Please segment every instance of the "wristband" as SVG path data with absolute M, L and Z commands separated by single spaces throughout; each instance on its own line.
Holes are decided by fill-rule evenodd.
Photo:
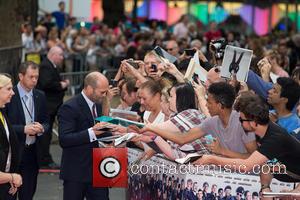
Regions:
M 13 184 L 14 181 L 13 174 L 11 172 L 10 176 L 11 174 L 11 181 Z

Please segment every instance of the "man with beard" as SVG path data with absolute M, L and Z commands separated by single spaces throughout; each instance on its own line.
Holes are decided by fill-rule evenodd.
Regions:
M 254 168 L 258 166 L 262 167 L 267 164 L 271 164 L 274 165 L 268 169 L 275 169 L 267 173 L 262 170 L 260 174 L 261 187 L 261 191 L 266 192 L 270 192 L 270 184 L 273 177 L 281 181 L 299 183 L 300 181 L 300 167 L 299 163 L 300 157 L 300 142 L 295 138 L 287 133 L 287 131 L 269 120 L 269 112 L 267 104 L 260 99 L 257 95 L 248 93 L 248 94 L 240 96 L 235 106 L 236 110 L 240 112 L 240 121 L 246 132 L 254 131 L 257 137 L 259 145 L 258 149 L 245 159 L 236 159 L 224 158 L 213 155 L 205 155 L 201 158 L 197 160 L 194 164 L 200 165 L 213 164 L 223 166 L 231 167 L 232 170 L 237 170 L 245 172 L 249 172 L 254 171 Z M 300 193 L 300 183 L 296 188 L 289 192 Z M 239 165 L 235 164 L 239 163 Z
M 105 108 L 101 104 L 105 103 L 106 97 L 109 87 L 109 83 L 105 76 L 98 72 L 91 72 L 86 77 L 84 81 L 84 88 L 81 93 L 64 103 L 60 108 L 58 112 L 59 132 L 59 141 L 63 150 L 62 157 L 60 177 L 63 180 L 64 190 L 63 200 L 83 200 L 84 198 L 91 199 L 99 199 L 104 200 L 109 199 L 108 194 L 108 188 L 94 188 L 92 185 L 92 149 L 98 147 L 97 135 L 104 136 L 103 131 L 98 131 L 105 126 L 103 123 L 95 123 L 95 117 L 102 115 Z

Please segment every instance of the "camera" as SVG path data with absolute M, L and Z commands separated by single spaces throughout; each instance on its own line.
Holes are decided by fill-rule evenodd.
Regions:
M 194 55 L 196 51 L 195 49 L 186 49 L 184 50 L 187 56 L 194 56 Z
M 139 67 L 138 63 L 131 59 L 129 60 L 125 61 L 136 69 L 140 68 Z
M 222 39 L 215 40 L 211 42 L 211 46 L 212 50 L 216 53 L 215 54 L 216 59 L 222 59 L 224 55 L 225 49 L 225 48 L 227 44 L 226 40 L 224 38 L 220 38 Z
M 117 87 L 118 85 L 118 81 L 117 81 L 113 79 L 111 79 L 111 83 L 112 87 Z
M 158 70 L 157 69 L 157 65 L 153 64 L 152 63 L 151 67 L 153 71 L 153 72 L 157 72 Z

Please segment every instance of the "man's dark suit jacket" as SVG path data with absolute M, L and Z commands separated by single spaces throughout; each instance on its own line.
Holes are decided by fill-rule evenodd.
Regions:
M 9 147 L 11 147 L 11 163 L 10 170 L 9 172 L 13 173 L 17 172 L 19 164 L 20 158 L 19 144 L 18 141 L 17 137 L 3 109 L 0 109 L 6 121 L 9 131 L 9 141 L 8 141 L 5 129 L 3 124 L 0 121 L 0 171 L 5 172 L 6 164 L 9 151 Z M 5 199 L 5 197 L 8 191 L 5 189 L 10 188 L 4 184 L 0 184 L 0 199 Z
M 88 131 L 88 127 L 89 128 L 94 126 L 94 120 L 88 105 L 81 93 L 77 95 L 63 104 L 60 108 L 58 112 L 59 132 L 59 140 L 60 144 L 63 149 L 62 155 L 61 166 L 60 178 L 64 180 L 87 183 L 92 183 L 92 149 L 98 147 L 98 141 L 90 142 Z M 102 106 L 99 104 L 96 105 L 98 115 L 102 114 Z
M 20 144 L 21 152 L 23 152 L 25 144 L 26 139 L 26 135 L 24 132 L 24 128 L 26 124 L 25 116 L 22 105 L 19 92 L 17 88 L 17 86 L 16 85 L 13 89 L 15 93 L 15 94 L 12 98 L 10 103 L 6 105 L 6 109 L 7 115 L 18 138 Z M 34 111 L 34 120 L 35 122 L 39 122 L 44 128 L 44 133 L 47 133 L 49 126 L 48 122 L 49 120 L 47 113 L 46 106 L 46 100 L 45 95 L 42 91 L 35 89 L 33 89 L 33 93 Z M 36 139 L 36 144 L 39 145 L 40 139 L 41 136 L 37 136 Z M 41 154 L 37 154 L 39 160 Z M 41 148 L 37 148 L 38 150 Z
M 47 98 L 47 109 L 50 115 L 54 113 L 54 115 L 59 107 L 63 102 L 64 93 L 66 89 L 62 89 L 60 82 L 62 80 L 59 74 L 59 73 L 58 69 L 54 67 L 54 66 L 48 58 L 45 58 L 41 64 L 40 63 L 39 76 L 37 87 L 37 89 L 44 91 Z

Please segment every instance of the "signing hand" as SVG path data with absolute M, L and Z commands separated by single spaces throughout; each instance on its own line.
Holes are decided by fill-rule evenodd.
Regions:
M 127 129 L 128 131 L 127 127 L 123 127 L 125 126 L 111 124 L 110 126 L 112 127 L 112 132 L 120 134 L 122 134 L 122 135 L 127 133 Z
M 100 123 L 96 123 L 92 128 L 96 136 L 99 135 L 103 134 L 105 131 L 102 131 L 100 130 L 108 126 L 109 123 L 105 122 L 98 122 Z

